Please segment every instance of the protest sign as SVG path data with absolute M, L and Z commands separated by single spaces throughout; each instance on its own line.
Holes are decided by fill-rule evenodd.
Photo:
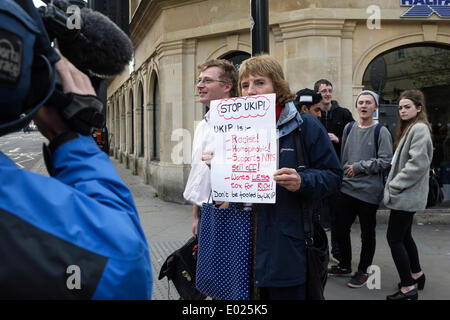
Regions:
M 214 134 L 215 151 L 211 166 L 211 174 L 212 196 L 214 200 L 219 201 L 254 203 L 275 203 L 276 197 L 276 184 L 273 179 L 273 175 L 277 167 L 278 156 L 275 111 L 276 95 L 272 94 L 216 100 L 211 102 L 211 127 Z

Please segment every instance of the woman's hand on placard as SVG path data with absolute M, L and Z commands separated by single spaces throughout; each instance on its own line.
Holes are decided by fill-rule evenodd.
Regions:
M 274 176 L 274 180 L 276 183 L 290 191 L 294 192 L 299 190 L 301 186 L 301 178 L 296 170 L 291 168 L 283 168 L 276 171 L 275 170 Z

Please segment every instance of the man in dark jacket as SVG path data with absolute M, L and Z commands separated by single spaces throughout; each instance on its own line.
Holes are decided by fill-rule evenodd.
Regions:
M 333 86 L 331 82 L 325 79 L 319 79 L 314 86 L 314 90 L 321 93 L 322 97 L 321 106 L 321 116 L 320 120 L 326 129 L 338 157 L 340 160 L 341 146 L 341 142 L 345 125 L 354 120 L 351 113 L 348 109 L 339 106 L 338 101 L 332 100 L 333 92 Z M 338 260 L 340 259 L 339 250 L 335 234 L 335 212 L 336 194 L 334 194 L 323 200 L 320 214 L 320 218 L 322 226 L 327 229 L 331 229 L 331 240 L 332 248 L 331 252 L 334 259 Z
M 321 79 L 316 82 L 314 86 L 314 90 L 321 93 L 322 97 L 321 106 L 322 113 L 321 117 L 321 121 L 325 127 L 336 151 L 337 156 L 340 158 L 341 146 L 341 142 L 343 134 L 343 130 L 346 124 L 354 120 L 350 111 L 346 108 L 340 107 L 336 100 L 332 100 L 333 88 L 332 83 L 325 79 Z
M 261 300 L 306 300 L 306 282 L 307 278 L 306 249 L 303 221 L 303 215 L 308 214 L 311 219 L 313 205 L 338 188 L 342 180 L 343 171 L 324 128 L 314 116 L 307 114 L 299 115 L 293 101 L 295 96 L 291 93 L 280 64 L 274 58 L 267 55 L 261 55 L 245 60 L 240 67 L 238 85 L 240 96 L 247 96 L 276 93 L 277 97 L 275 109 L 279 156 L 279 169 L 274 172 L 273 179 L 277 183 L 275 204 L 254 204 L 256 216 L 256 236 L 254 268 L 254 283 L 259 289 Z M 296 137 L 300 137 L 301 148 L 304 156 L 304 166 L 299 167 Z

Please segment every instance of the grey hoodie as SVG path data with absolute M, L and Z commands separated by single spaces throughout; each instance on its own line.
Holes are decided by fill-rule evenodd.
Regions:
M 384 189 L 382 171 L 390 167 L 392 156 L 392 139 L 388 130 L 384 127 L 381 128 L 378 140 L 378 154 L 376 154 L 376 147 L 374 143 L 374 138 L 376 125 L 366 128 L 360 128 L 356 121 L 350 133 L 347 137 L 347 128 L 351 123 L 347 124 L 344 130 L 341 154 L 341 161 L 344 171 L 352 164 L 355 176 L 351 178 L 344 176 L 343 182 L 341 188 L 341 192 L 358 199 L 373 204 L 379 204 L 383 197 L 383 191 Z

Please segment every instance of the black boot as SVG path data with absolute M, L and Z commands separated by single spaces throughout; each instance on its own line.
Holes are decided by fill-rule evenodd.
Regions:
M 416 283 L 419 290 L 423 290 L 424 289 L 425 281 L 425 274 L 422 274 L 419 278 L 415 279 L 413 279 L 415 285 Z M 402 286 L 400 281 L 398 284 L 398 288 L 399 290 Z
M 404 293 L 400 290 L 397 292 L 391 295 L 386 296 L 386 300 L 418 300 L 418 293 L 416 288 L 415 288 L 405 293 Z

